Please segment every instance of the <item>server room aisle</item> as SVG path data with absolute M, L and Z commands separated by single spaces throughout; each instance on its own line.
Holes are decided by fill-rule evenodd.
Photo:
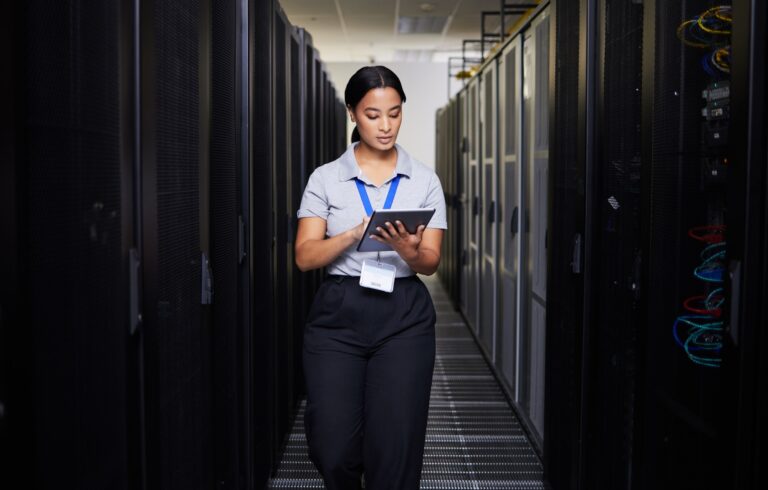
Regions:
M 454 310 L 442 285 L 435 276 L 422 278 L 430 290 L 437 312 L 437 353 L 433 378 L 421 489 L 544 489 L 542 466 L 519 422 L 515 416 L 461 316 Z M 269 488 L 324 488 L 321 478 L 308 458 L 303 422 L 304 406 L 302 402 L 275 476 L 269 483 Z

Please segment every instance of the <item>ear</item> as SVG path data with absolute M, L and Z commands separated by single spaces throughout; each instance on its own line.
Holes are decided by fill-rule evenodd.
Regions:
M 346 105 L 348 106 L 346 107 L 352 123 L 356 123 L 355 117 L 354 114 L 354 110 L 350 105 Z

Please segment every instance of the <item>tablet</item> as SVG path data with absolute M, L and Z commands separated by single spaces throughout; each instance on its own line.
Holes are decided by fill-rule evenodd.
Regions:
M 370 234 L 375 234 L 376 227 L 383 227 L 386 222 L 394 223 L 399 220 L 410 233 L 415 233 L 419 225 L 427 225 L 435 212 L 435 208 L 425 208 L 423 209 L 398 209 L 378 210 L 374 211 L 363 235 L 357 246 L 357 251 L 362 252 L 371 252 L 388 251 L 392 250 L 390 246 L 370 238 Z

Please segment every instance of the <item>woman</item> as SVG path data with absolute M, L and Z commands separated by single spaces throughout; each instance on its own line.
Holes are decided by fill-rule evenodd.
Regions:
M 402 106 L 406 98 L 397 75 L 383 66 L 363 67 L 350 78 L 345 91 L 345 100 L 351 120 L 356 125 L 351 144 L 341 158 L 320 167 L 311 175 L 302 198 L 295 249 L 296 265 L 303 271 L 326 267 L 329 275 L 318 290 L 305 327 L 303 359 L 307 391 L 305 422 L 310 456 L 330 489 L 360 489 L 362 472 L 368 490 L 419 488 L 435 350 L 435 312 L 428 290 L 415 274 L 433 274 L 439 265 L 442 234 L 446 227 L 444 198 L 439 180 L 432 170 L 411 158 L 396 142 L 402 119 Z M 430 223 L 411 234 L 398 221 L 377 229 L 374 239 L 392 246 L 392 252 L 360 253 L 355 250 L 368 221 L 366 208 L 380 209 L 390 202 L 392 208 L 436 208 Z M 391 294 L 359 285 L 363 261 L 374 260 L 394 266 L 395 286 Z

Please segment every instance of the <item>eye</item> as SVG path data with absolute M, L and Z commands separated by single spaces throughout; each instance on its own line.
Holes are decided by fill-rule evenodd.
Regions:
M 399 110 L 398 112 L 391 113 L 389 117 L 394 118 L 398 118 L 400 114 Z
M 378 115 L 368 114 L 367 115 L 368 119 L 370 120 L 374 120 L 378 118 Z

